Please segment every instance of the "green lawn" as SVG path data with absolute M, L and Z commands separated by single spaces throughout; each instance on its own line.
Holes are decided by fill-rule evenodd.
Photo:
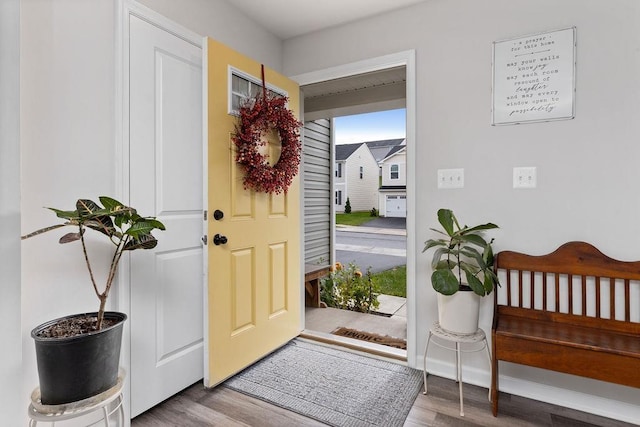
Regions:
M 381 294 L 392 295 L 406 298 L 406 266 L 401 266 L 372 275 L 372 280 L 379 285 Z
M 376 218 L 372 217 L 369 211 L 362 212 L 352 212 L 348 214 L 342 213 L 336 213 L 336 224 L 348 225 L 353 226 L 359 226 Z

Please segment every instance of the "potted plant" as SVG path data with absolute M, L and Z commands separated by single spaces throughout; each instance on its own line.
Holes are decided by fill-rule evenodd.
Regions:
M 492 238 L 488 243 L 482 236 L 482 231 L 498 228 L 494 223 L 488 223 L 471 227 L 467 226 L 462 227 L 451 209 L 439 209 L 438 220 L 445 231 L 430 229 L 444 236 L 438 239 L 430 239 L 425 242 L 423 252 L 436 247 L 431 263 L 432 269 L 431 282 L 438 295 L 439 322 L 442 328 L 451 332 L 462 333 L 476 333 L 478 326 L 478 321 L 480 297 L 490 294 L 499 283 L 498 277 L 493 270 L 493 261 Z
M 104 311 L 116 274 L 120 259 L 125 252 L 140 249 L 152 249 L 158 244 L 151 232 L 156 229 L 165 230 L 164 224 L 152 217 L 142 217 L 135 210 L 112 198 L 103 196 L 99 198 L 103 206 L 88 199 L 79 199 L 76 203 L 76 209 L 71 211 L 48 208 L 66 222 L 47 227 L 22 236 L 23 240 L 63 227 L 70 226 L 77 229 L 61 237 L 59 243 L 64 244 L 76 241 L 81 241 L 83 258 L 88 269 L 93 290 L 99 301 L 99 311 L 72 315 L 46 322 L 33 329 L 31 335 L 35 341 L 41 399 L 42 404 L 55 405 L 81 400 L 103 392 L 114 386 L 117 381 L 122 329 L 123 324 L 127 317 L 124 313 Z M 104 287 L 98 287 L 89 258 L 85 236 L 86 229 L 91 229 L 106 237 L 114 248 Z

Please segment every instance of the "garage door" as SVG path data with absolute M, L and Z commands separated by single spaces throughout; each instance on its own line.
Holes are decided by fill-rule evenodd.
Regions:
M 388 217 L 406 217 L 406 196 L 390 195 L 386 195 L 386 211 L 385 215 Z

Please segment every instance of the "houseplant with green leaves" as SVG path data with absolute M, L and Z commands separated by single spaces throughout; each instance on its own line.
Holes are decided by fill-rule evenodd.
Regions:
M 494 256 L 492 246 L 494 239 L 487 241 L 483 236 L 483 232 L 499 227 L 491 222 L 474 226 L 461 225 L 451 209 L 439 209 L 437 214 L 439 223 L 444 230 L 430 229 L 443 237 L 426 240 L 423 252 L 435 248 L 432 258 L 431 265 L 433 271 L 431 275 L 431 283 L 433 288 L 438 294 L 439 313 L 441 326 L 443 322 L 442 311 L 447 311 L 457 318 L 465 313 L 455 312 L 466 308 L 458 308 L 450 309 L 443 307 L 458 294 L 457 300 L 476 305 L 471 309 L 472 319 L 475 313 L 475 327 L 473 322 L 467 323 L 463 333 L 473 333 L 477 328 L 477 311 L 479 307 L 479 298 L 490 294 L 499 283 L 498 278 L 493 269 L 493 262 Z
M 63 235 L 58 242 L 62 244 L 80 241 L 82 250 L 82 256 L 89 273 L 90 281 L 94 292 L 99 301 L 98 311 L 67 316 L 44 323 L 33 329 L 31 334 L 35 341 L 42 403 L 51 405 L 77 401 L 103 392 L 116 385 L 123 323 L 127 317 L 124 313 L 106 311 L 106 304 L 115 279 L 119 263 L 125 253 L 140 249 L 153 249 L 158 243 L 151 231 L 165 229 L 164 224 L 153 217 L 141 217 L 135 209 L 109 197 L 103 196 L 99 198 L 101 205 L 89 199 L 78 199 L 74 210 L 49 209 L 65 222 L 43 228 L 22 236 L 23 240 L 64 227 L 73 227 L 74 231 Z M 113 249 L 104 286 L 99 286 L 89 256 L 85 234 L 87 230 L 92 230 L 105 237 Z

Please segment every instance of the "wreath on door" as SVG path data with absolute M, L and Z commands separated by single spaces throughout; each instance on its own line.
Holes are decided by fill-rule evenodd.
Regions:
M 245 189 L 252 189 L 256 191 L 277 194 L 286 193 L 298 171 L 301 156 L 300 129 L 302 125 L 287 107 L 287 97 L 268 94 L 265 89 L 263 76 L 263 93 L 241 107 L 233 141 L 236 147 L 236 162 L 242 166 L 245 174 L 243 183 Z M 281 155 L 275 164 L 271 165 L 266 161 L 268 156 L 259 153 L 259 147 L 268 144 L 262 135 L 275 130 L 281 143 Z

